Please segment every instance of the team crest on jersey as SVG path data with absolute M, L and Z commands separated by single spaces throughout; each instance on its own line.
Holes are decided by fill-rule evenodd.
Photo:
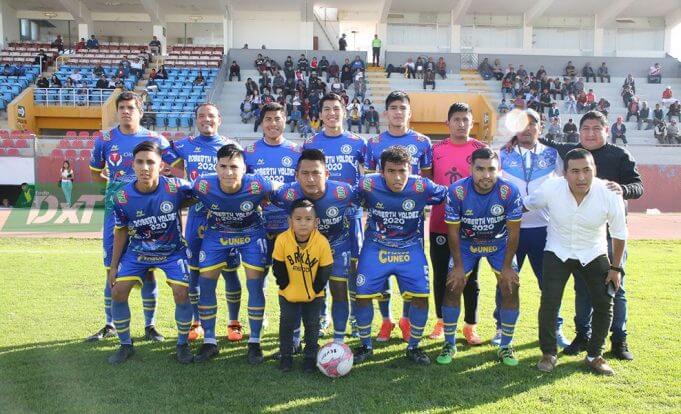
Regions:
M 446 237 L 442 235 L 438 235 L 436 238 L 436 244 L 441 246 L 445 244 L 447 242 L 447 238 Z
M 174 207 L 173 203 L 169 201 L 165 201 L 161 203 L 160 208 L 161 212 L 162 212 L 166 214 L 170 213 L 173 211 Z
M 110 131 L 105 131 L 102 135 L 102 140 L 105 141 L 110 141 L 111 139 L 111 131 L 109 130 Z
M 503 214 L 504 212 L 504 207 L 498 204 L 494 204 L 490 209 L 491 214 L 495 216 L 499 216 Z
M 136 217 L 139 218 L 143 217 L 145 214 L 143 210 L 137 210 L 136 213 Z
M 413 201 L 415 200 L 407 199 L 403 202 L 402 207 L 405 211 L 410 211 L 414 209 L 416 205 L 417 204 Z
M 281 159 L 281 162 L 284 167 L 291 167 L 293 163 L 292 157 L 286 156 Z
M 333 218 L 337 217 L 339 213 L 339 209 L 335 206 L 330 206 L 326 211 L 327 218 L 328 217 Z
M 197 179 L 199 175 L 199 172 L 196 170 L 192 170 L 190 173 L 190 178 L 192 181 Z
M 291 188 L 289 188 L 286 192 L 284 196 L 285 200 L 290 201 L 294 201 L 297 197 L 297 193 L 295 189 Z
M 257 181 L 254 181 L 250 183 L 249 189 L 249 193 L 252 194 L 260 194 L 262 191 L 262 187 L 261 183 Z
M 118 204 L 127 204 L 128 200 L 128 196 L 125 190 L 121 190 L 116 193 L 116 200 Z
M 362 286 L 365 284 L 366 280 L 365 276 L 362 274 L 358 274 L 356 278 L 356 286 Z
M 109 156 L 109 162 L 112 166 L 116 166 L 116 167 L 120 165 L 122 161 L 122 156 L 117 152 L 111 152 Z
M 464 213 L 465 216 L 473 216 L 474 214 L 472 210 L 471 209 L 467 209 Z
M 255 152 L 255 144 L 249 144 L 244 151 L 248 153 L 252 153 Z
M 242 202 L 240 206 L 241 211 L 246 212 L 252 211 L 254 206 L 252 202 L 247 200 L 247 201 Z
M 200 180 L 198 184 L 198 191 L 203 194 L 207 194 L 209 191 L 209 184 L 207 180 Z
M 411 144 L 407 146 L 408 153 L 409 152 L 412 156 L 414 155 L 418 152 L 418 148 L 415 145 Z
M 340 186 L 335 188 L 335 195 L 338 200 L 343 200 L 347 198 L 347 193 L 345 188 Z
M 414 182 L 414 190 L 418 193 L 423 193 L 425 190 L 424 182 L 423 181 L 419 179 Z
M 348 155 L 349 154 L 352 152 L 352 147 L 348 144 L 343 144 L 340 149 L 342 154 Z
M 511 190 L 509 186 L 505 184 L 504 184 L 499 187 L 499 191 L 500 197 L 504 200 L 508 199 L 509 195 L 510 197 Z
M 173 181 L 172 180 L 168 180 L 166 183 L 166 191 L 171 194 L 176 193 L 177 193 L 178 187 L 177 189 L 177 184 Z
M 541 169 L 547 168 L 548 164 L 545 158 L 541 157 L 538 161 L 538 167 Z
M 461 186 L 457 186 L 455 189 L 455 194 L 458 199 L 462 201 L 464 200 L 465 195 L 465 191 L 463 187 Z
M 365 178 L 362 182 L 362 186 L 363 190 L 369 192 L 373 190 L 374 184 L 373 179 L 371 178 Z

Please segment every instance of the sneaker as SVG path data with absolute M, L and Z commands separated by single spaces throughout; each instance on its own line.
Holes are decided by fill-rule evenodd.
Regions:
M 446 365 L 451 363 L 454 355 L 456 354 L 457 350 L 456 346 L 446 342 L 443 347 L 442 351 L 436 359 L 436 362 L 439 364 Z
M 121 364 L 126 361 L 136 353 L 132 344 L 122 344 L 116 351 L 115 353 L 108 358 L 108 362 L 113 365 Z
M 115 337 L 117 334 L 116 329 L 110 325 L 106 325 L 94 334 L 86 338 L 86 342 L 96 342 L 108 338 Z
M 402 339 L 404 342 L 408 342 L 410 338 L 410 322 L 409 318 L 401 317 L 399 321 L 399 327 L 402 333 Z
M 248 343 L 247 359 L 249 364 L 254 365 L 261 364 L 264 360 L 263 352 L 259 343 Z
M 154 342 L 161 342 L 165 341 L 165 340 L 164 336 L 159 333 L 156 329 L 154 325 L 150 325 L 150 326 L 145 327 L 145 334 L 144 339 L 147 340 Z
M 188 336 L 188 341 L 192 342 L 197 340 L 198 339 L 203 338 L 204 334 L 204 330 L 198 322 L 194 322 L 191 326 Z
M 442 339 L 444 336 L 444 324 L 443 320 L 439 319 L 438 319 L 431 333 L 428 337 L 429 337 L 429 339 L 435 340 Z
M 567 348 L 570 344 L 567 339 L 564 335 L 561 329 L 556 330 L 556 336 L 557 344 L 558 348 L 563 349 Z
M 359 332 L 357 327 L 357 323 L 355 319 L 354 318 L 350 320 L 351 334 L 352 337 L 357 338 L 359 337 Z
M 309 374 L 314 373 L 316 368 L 316 359 L 314 358 L 304 358 L 303 363 L 302 369 L 304 373 Z
M 417 347 L 413 348 L 407 348 L 406 353 L 406 357 L 410 360 L 419 365 L 428 365 L 431 363 L 430 359 L 422 349 Z
M 500 347 L 498 351 L 498 356 L 502 363 L 508 366 L 517 366 L 519 362 L 516 358 L 514 354 L 513 348 L 509 346 L 510 347 Z
M 384 319 L 381 326 L 379 333 L 376 338 L 376 341 L 381 342 L 385 342 L 389 340 L 390 339 L 390 335 L 392 331 L 395 327 L 395 325 L 392 321 L 388 319 Z
M 630 361 L 634 359 L 632 352 L 628 349 L 628 345 L 626 341 L 617 342 L 613 341 L 611 347 L 611 354 L 617 359 Z
M 353 351 L 354 363 L 361 363 L 369 359 L 373 354 L 373 349 L 368 347 L 365 345 L 361 345 L 361 346 L 357 348 Z
M 183 364 L 187 364 L 192 363 L 194 358 L 191 352 L 190 348 L 189 343 L 184 343 L 176 346 L 176 359 L 179 363 Z
M 236 323 L 228 325 L 227 330 L 227 339 L 231 342 L 237 342 L 242 340 L 243 336 L 242 329 L 242 325 L 238 322 L 236 322 Z
M 584 360 L 585 364 L 595 373 L 599 375 L 611 376 L 615 374 L 613 369 L 610 367 L 602 356 L 599 356 L 590 361 L 587 356 Z
M 501 329 L 497 329 L 496 333 L 492 340 L 491 339 L 490 343 L 495 346 L 500 346 L 502 337 L 502 331 Z
M 292 371 L 293 365 L 293 358 L 291 357 L 285 357 L 280 359 L 279 363 L 279 367 L 280 371 L 284 372 L 288 372 Z
M 478 333 L 476 329 L 477 325 L 473 324 L 474 325 L 464 324 L 463 330 L 463 334 L 468 344 L 472 346 L 477 346 L 482 344 L 482 340 Z
M 193 361 L 199 363 L 204 362 L 209 360 L 213 358 L 219 354 L 219 349 L 216 344 L 204 343 L 199 350 L 198 354 L 195 355 Z
M 586 350 L 590 338 L 581 335 L 577 335 L 572 342 L 568 346 L 563 349 L 563 353 L 566 355 L 577 355 Z
M 549 354 L 544 354 L 541 359 L 536 366 L 538 370 L 544 372 L 548 373 L 553 371 L 557 363 L 557 356 Z

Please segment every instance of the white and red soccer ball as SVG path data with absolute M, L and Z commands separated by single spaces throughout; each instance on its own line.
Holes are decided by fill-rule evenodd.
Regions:
M 349 373 L 353 365 L 354 358 L 351 349 L 345 343 L 340 343 L 330 342 L 320 348 L 317 357 L 317 366 L 322 373 L 329 377 L 334 378 L 341 377 Z

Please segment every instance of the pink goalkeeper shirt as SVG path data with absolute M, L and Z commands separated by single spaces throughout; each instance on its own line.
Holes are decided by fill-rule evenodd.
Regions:
M 448 186 L 458 180 L 470 176 L 470 159 L 473 152 L 479 148 L 486 147 L 488 145 L 473 138 L 469 138 L 464 144 L 456 144 L 452 143 L 451 139 L 448 138 L 433 145 L 433 179 L 435 183 L 442 185 Z M 444 221 L 444 204 L 433 206 L 431 214 L 429 228 L 431 233 L 447 234 L 447 226 Z

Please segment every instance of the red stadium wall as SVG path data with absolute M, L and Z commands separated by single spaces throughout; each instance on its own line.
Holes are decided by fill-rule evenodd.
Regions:
M 629 203 L 629 211 L 636 212 L 644 212 L 648 209 L 656 208 L 664 213 L 673 212 L 681 212 L 681 165 L 639 165 L 639 171 L 641 175 L 644 186 L 644 194 L 642 198 L 637 200 L 631 200 Z

